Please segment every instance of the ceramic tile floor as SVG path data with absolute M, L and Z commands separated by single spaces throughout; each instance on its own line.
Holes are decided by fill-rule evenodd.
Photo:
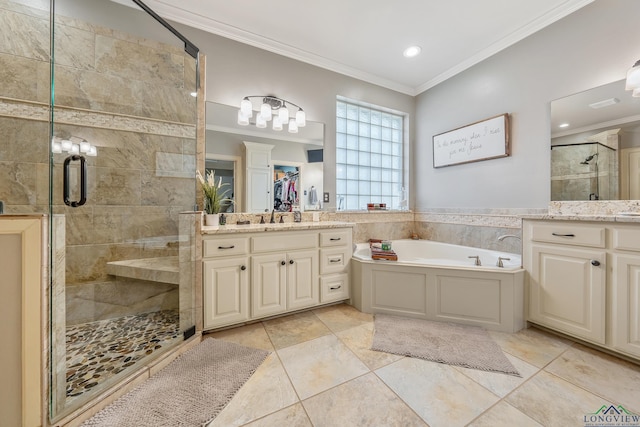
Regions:
M 515 334 L 491 333 L 523 378 L 456 367 L 369 350 L 373 331 L 373 318 L 347 305 L 341 304 L 206 335 L 248 346 L 270 350 L 271 354 L 209 427 L 254 426 L 419 426 L 442 427 L 469 426 L 538 426 L 585 427 L 584 416 L 598 411 L 604 405 L 621 405 L 630 412 L 640 413 L 640 366 L 622 360 L 535 328 L 526 329 Z

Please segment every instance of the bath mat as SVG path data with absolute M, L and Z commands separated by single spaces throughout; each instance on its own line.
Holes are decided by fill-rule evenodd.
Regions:
M 486 371 L 503 373 L 515 376 L 521 376 L 504 354 L 499 346 L 495 343 L 486 330 L 478 327 L 450 323 L 429 321 L 381 314 L 376 314 L 374 318 L 374 335 L 371 349 L 384 352 L 422 359 L 447 364 Z
M 118 427 L 149 427 L 204 426 L 217 416 L 268 355 L 268 351 L 250 348 L 216 339 L 208 338 L 178 357 L 155 375 L 99 412 L 93 417 L 85 422 L 81 426 Z

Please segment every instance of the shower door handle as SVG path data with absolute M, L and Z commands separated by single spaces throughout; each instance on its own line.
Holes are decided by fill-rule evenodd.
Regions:
M 87 172 L 86 160 L 84 156 L 78 155 L 71 155 L 64 160 L 63 183 L 63 198 L 64 202 L 67 206 L 76 207 L 82 206 L 86 203 L 87 187 L 87 182 L 86 178 Z M 80 201 L 69 201 L 70 187 L 69 183 L 70 163 L 71 161 L 80 161 Z

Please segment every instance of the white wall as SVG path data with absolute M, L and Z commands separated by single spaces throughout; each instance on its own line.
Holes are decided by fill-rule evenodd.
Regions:
M 237 107 L 244 96 L 269 94 L 289 100 L 301 106 L 307 114 L 307 120 L 325 123 L 324 168 L 324 191 L 330 192 L 330 201 L 326 207 L 335 207 L 335 172 L 336 96 L 339 95 L 401 111 L 413 116 L 415 112 L 415 97 L 403 94 L 285 57 L 179 24 L 175 24 L 176 28 L 194 43 L 207 57 L 206 100 Z M 409 126 L 411 135 L 416 135 L 412 125 Z
M 447 207 L 466 208 L 547 208 L 550 197 L 550 132 L 549 105 L 552 100 L 624 78 L 628 69 L 640 58 L 640 0 L 597 0 L 591 4 L 460 74 L 419 95 L 416 102 L 416 140 L 413 170 L 416 184 L 416 206 L 418 210 Z M 511 113 L 511 157 L 437 169 L 432 168 L 432 136 L 468 124 L 502 113 Z

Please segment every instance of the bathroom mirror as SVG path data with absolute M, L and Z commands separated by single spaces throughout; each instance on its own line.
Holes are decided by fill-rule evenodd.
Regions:
M 206 170 L 216 170 L 216 176 L 223 176 L 223 182 L 229 182 L 233 191 L 234 204 L 226 211 L 245 212 L 250 194 L 245 194 L 246 173 L 245 142 L 268 144 L 274 146 L 271 152 L 271 173 L 274 177 L 274 198 L 276 181 L 283 177 L 275 175 L 279 172 L 274 169 L 274 165 L 293 167 L 298 168 L 296 187 L 298 201 L 296 206 L 305 211 L 322 209 L 322 205 L 317 199 L 323 190 L 323 172 L 322 153 L 324 142 L 324 123 L 310 121 L 295 134 L 287 132 L 286 128 L 282 131 L 274 131 L 269 128 L 260 129 L 253 124 L 242 126 L 237 124 L 237 107 L 210 102 L 206 102 Z M 220 172 L 215 168 L 221 168 Z
M 640 98 L 634 98 L 630 91 L 624 91 L 625 80 L 621 80 L 563 98 L 551 102 L 551 201 L 582 200 L 640 200 Z

